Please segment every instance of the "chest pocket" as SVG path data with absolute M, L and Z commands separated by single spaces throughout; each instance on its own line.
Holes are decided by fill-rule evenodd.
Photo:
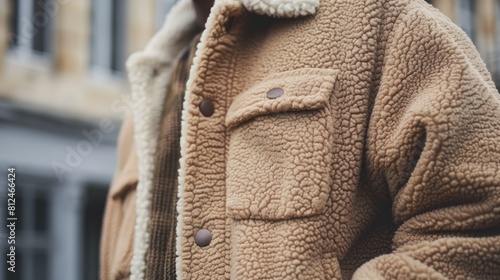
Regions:
M 302 69 L 273 75 L 235 97 L 226 115 L 226 125 L 230 136 L 227 160 L 227 210 L 230 217 L 237 219 L 258 219 L 275 220 L 313 216 L 324 212 L 330 193 L 330 178 L 332 150 L 332 113 L 330 109 L 330 101 L 336 79 L 336 71 L 329 69 Z

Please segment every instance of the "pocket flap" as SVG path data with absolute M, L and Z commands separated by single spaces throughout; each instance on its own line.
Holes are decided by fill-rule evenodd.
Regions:
M 278 220 L 307 217 L 324 213 L 330 193 L 331 176 L 333 121 L 330 103 L 330 98 L 334 90 L 336 78 L 336 70 L 302 69 L 273 75 L 237 96 L 230 106 L 226 121 L 229 132 L 229 145 L 227 154 L 226 199 L 226 207 L 228 216 L 234 219 L 247 219 Z M 273 90 L 269 98 L 268 94 L 269 90 Z
M 130 190 L 134 190 L 137 186 L 138 180 L 137 174 L 119 174 L 114 179 L 111 185 L 110 194 L 109 194 L 111 198 L 116 199 L 117 199 L 121 197 Z
M 255 117 L 272 113 L 291 111 L 297 111 L 319 109 L 324 107 L 328 104 L 330 96 L 333 90 L 336 78 L 336 70 L 328 69 L 301 69 L 276 74 L 272 75 L 264 80 L 235 97 L 227 113 L 226 120 L 226 126 L 230 128 Z M 274 89 L 282 89 L 283 94 L 275 98 L 268 98 L 268 92 Z

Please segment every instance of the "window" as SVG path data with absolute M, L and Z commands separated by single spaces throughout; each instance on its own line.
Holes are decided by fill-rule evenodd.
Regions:
M 33 39 L 32 46 L 35 51 L 49 53 L 51 48 L 51 35 L 46 27 L 51 21 L 49 14 L 45 13 L 46 9 L 50 4 L 50 0 L 32 0 L 33 18 L 33 23 L 38 29 L 34 34 Z
M 90 185 L 86 187 L 84 197 L 86 198 L 83 207 L 83 222 L 85 225 L 84 229 L 83 252 L 83 265 L 84 277 L 81 279 L 99 279 L 99 247 L 102 228 L 102 221 L 107 194 L 107 187 L 98 185 Z
M 10 0 L 9 4 L 11 9 L 10 24 L 10 40 L 9 46 L 17 55 L 31 57 L 34 55 L 41 56 L 50 56 L 52 52 L 53 22 L 53 17 L 55 16 L 53 0 Z
M 10 47 L 18 46 L 19 44 L 18 34 L 19 34 L 19 1 L 15 0 L 10 0 L 9 4 L 10 10 L 10 20 L 9 24 L 10 34 Z
M 15 205 L 15 217 L 19 218 L 15 222 L 15 244 L 16 272 L 12 273 L 7 270 L 8 263 L 1 264 L 1 269 L 5 271 L 0 277 L 6 279 L 23 279 L 28 280 L 35 279 L 39 280 L 49 279 L 48 263 L 50 259 L 51 247 L 51 239 L 49 231 L 49 225 L 51 221 L 48 202 L 51 197 L 50 187 L 45 187 L 39 177 L 33 177 L 25 173 L 16 180 Z M 8 252 L 10 245 L 6 242 L 0 246 L 2 252 Z M 7 194 L 6 189 L 0 191 L 0 199 L 7 201 Z M 6 209 L 0 209 L 0 217 L 6 220 L 7 214 Z M 5 236 L 8 234 L 8 229 L 2 229 L 1 234 Z
M 92 0 L 92 14 L 91 57 L 91 64 L 94 71 L 116 74 L 120 74 L 124 72 L 125 68 L 126 52 L 126 1 L 120 0 Z
M 476 40 L 475 35 L 475 24 L 474 20 L 475 8 L 474 1 L 470 0 L 457 0 L 456 5 L 457 24 L 461 27 L 470 38 L 474 41 Z

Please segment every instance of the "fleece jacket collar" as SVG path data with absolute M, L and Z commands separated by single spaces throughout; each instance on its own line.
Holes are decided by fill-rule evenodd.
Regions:
M 320 0 L 238 0 L 249 10 L 257 13 L 275 17 L 286 17 L 284 18 L 304 16 L 315 14 L 316 10 L 320 3 Z

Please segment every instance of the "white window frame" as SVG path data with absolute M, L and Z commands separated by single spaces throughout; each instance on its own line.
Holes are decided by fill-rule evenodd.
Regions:
M 19 8 L 17 17 L 18 21 L 18 35 L 18 45 L 11 45 L 8 51 L 8 59 L 10 62 L 26 64 L 34 67 L 51 65 L 53 61 L 53 41 L 54 35 L 53 16 L 47 13 L 43 13 L 47 16 L 48 22 L 46 26 L 44 26 L 46 32 L 45 43 L 48 44 L 49 52 L 42 52 L 34 50 L 33 43 L 35 36 L 28 31 L 32 28 L 41 28 L 33 25 L 33 19 L 34 4 L 32 0 L 14 0 L 18 2 Z M 26 24 L 30 24 L 30 28 L 25 28 Z
M 126 32 L 118 32 L 118 40 L 122 46 L 121 48 L 113 49 L 113 33 L 112 26 L 113 12 L 113 0 L 92 0 L 91 5 L 92 13 L 94 14 L 91 32 L 92 32 L 90 68 L 91 74 L 97 77 L 105 77 L 113 79 L 124 77 L 124 71 L 117 71 L 112 68 L 112 57 L 115 51 L 119 53 L 117 55 L 125 58 L 126 54 Z M 121 21 L 125 23 L 127 14 L 126 9 L 127 1 L 123 1 L 122 11 L 118 11 L 118 15 L 122 17 Z

